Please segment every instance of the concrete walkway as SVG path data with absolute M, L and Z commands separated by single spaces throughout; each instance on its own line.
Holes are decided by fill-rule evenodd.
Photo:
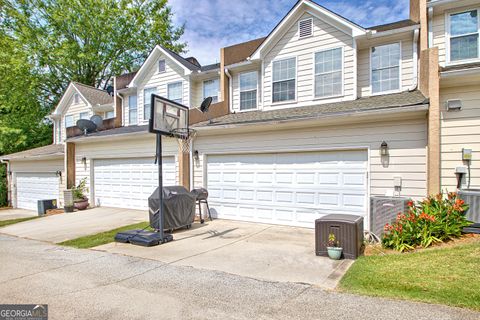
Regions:
M 136 210 L 100 207 L 77 212 L 58 214 L 11 225 L 0 229 L 0 233 L 31 239 L 39 240 L 57 243 L 68 240 L 117 228 L 123 226 L 148 220 L 148 212 Z
M 79 250 L 61 247 L 36 241 L 0 235 L 0 301 L 5 304 L 16 303 L 46 303 L 49 307 L 49 319 L 103 319 L 269 319 L 320 319 L 324 320 L 349 319 L 398 319 L 475 320 L 480 318 L 480 313 L 443 306 L 365 297 L 322 290 L 311 285 L 262 281 L 220 272 L 166 264 L 157 261 L 137 258 L 90 250 Z
M 0 209 L 0 221 L 10 220 L 24 218 L 34 217 L 38 216 L 37 212 L 29 210 L 21 209 Z

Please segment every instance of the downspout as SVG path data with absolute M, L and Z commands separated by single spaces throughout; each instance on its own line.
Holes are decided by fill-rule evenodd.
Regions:
M 193 160 L 194 162 L 193 155 L 193 146 L 194 140 L 192 140 L 190 144 L 189 157 L 189 170 L 190 190 L 193 190 L 194 188 L 194 174 L 193 169 L 194 171 L 194 167 Z
M 117 92 L 116 96 L 119 98 L 120 98 L 121 102 L 122 114 L 122 126 L 125 126 L 125 112 L 124 103 L 124 99 L 121 95 L 121 94 Z
M 417 30 L 414 30 L 413 43 L 413 73 L 414 77 L 413 78 L 413 82 L 410 88 L 409 87 L 409 91 L 412 91 L 416 89 L 418 85 L 418 47 L 419 33 L 419 29 L 415 29 Z
M 227 68 L 225 68 L 225 73 L 229 79 L 229 110 L 232 110 L 233 108 L 233 102 L 232 91 L 233 81 L 232 77 Z
M 433 46 L 433 24 L 432 26 L 433 20 L 433 8 L 431 7 L 429 8 L 428 9 L 428 48 L 434 47 Z
M 354 55 L 354 67 L 355 65 L 354 74 L 354 80 L 353 78 L 354 84 L 354 90 L 353 94 L 354 98 L 353 100 L 357 100 L 358 96 L 358 73 L 357 54 L 358 56 L 357 43 L 356 38 L 353 38 L 352 47 L 353 47 Z

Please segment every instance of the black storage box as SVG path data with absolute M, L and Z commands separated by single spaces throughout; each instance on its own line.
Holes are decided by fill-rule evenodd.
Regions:
M 45 215 L 47 210 L 53 209 L 57 209 L 57 200 L 55 199 L 51 199 L 47 200 L 38 200 L 37 203 L 37 212 L 39 216 L 41 216 Z
M 363 239 L 364 221 L 363 217 L 357 215 L 337 214 L 330 214 L 316 220 L 315 223 L 315 250 L 317 256 L 328 256 L 327 249 L 327 245 L 329 234 L 333 233 L 339 243 L 339 246 L 343 248 L 343 257 L 347 259 L 356 259 L 363 251 Z

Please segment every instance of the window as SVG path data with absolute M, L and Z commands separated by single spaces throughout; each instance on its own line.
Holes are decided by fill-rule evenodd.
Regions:
M 450 37 L 449 41 L 450 49 L 450 61 L 458 61 L 479 58 L 479 31 L 478 10 L 472 10 L 466 12 L 458 13 L 450 15 L 449 35 Z
M 130 125 L 134 124 L 137 124 L 137 97 L 136 95 L 132 95 L 128 97 L 129 115 L 129 123 Z
M 296 82 L 296 58 L 290 58 L 282 60 L 273 62 L 273 92 L 272 103 L 292 100 L 295 100 Z
M 315 97 L 319 98 L 335 96 L 338 96 L 342 94 L 343 80 L 342 72 L 343 50 L 342 48 L 333 49 L 315 53 Z
M 89 119 L 89 113 L 87 112 L 82 112 L 81 114 L 80 112 L 79 118 L 82 119 Z
M 65 117 L 65 126 L 66 128 L 71 127 L 75 126 L 74 125 L 74 119 L 72 115 L 68 115 L 66 116 Z
M 144 119 L 147 120 L 150 118 L 151 99 L 151 95 L 156 93 L 156 88 L 147 88 L 145 89 L 144 90 Z
M 158 61 L 158 72 L 161 73 L 165 72 L 166 70 L 166 63 L 164 59 L 162 59 Z
M 373 47 L 371 50 L 371 85 L 373 94 L 378 93 L 399 90 L 400 88 L 400 43 L 395 43 L 393 44 L 385 45 L 377 47 Z
M 302 38 L 311 36 L 313 33 L 313 19 L 305 19 L 307 20 L 303 20 L 299 21 L 299 26 L 298 24 L 299 30 L 299 37 Z
M 239 75 L 240 89 L 240 110 L 256 109 L 257 105 L 257 83 L 258 79 L 257 72 L 253 71 L 254 72 L 249 72 L 243 73 Z
M 77 104 L 80 102 L 80 97 L 78 93 L 75 93 L 74 96 L 74 103 Z
M 104 113 L 105 120 L 106 119 L 111 119 L 115 117 L 114 115 L 114 111 L 108 111 Z
M 183 93 L 182 86 L 183 86 L 182 82 L 175 82 L 177 83 L 172 83 L 168 84 L 167 89 L 168 99 L 174 101 L 178 103 L 182 103 L 182 97 Z
M 203 82 L 203 99 L 207 98 L 208 97 L 212 97 L 212 102 L 214 103 L 218 102 L 219 83 L 219 79 L 215 79 L 211 80 L 207 80 Z

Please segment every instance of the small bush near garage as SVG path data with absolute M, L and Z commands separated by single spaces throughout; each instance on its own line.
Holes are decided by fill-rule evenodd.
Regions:
M 8 205 L 7 198 L 8 189 L 7 188 L 7 184 L 6 180 L 7 178 L 6 174 L 7 174 L 5 165 L 0 164 L 0 207 L 3 207 Z
M 460 237 L 462 233 L 462 229 L 472 223 L 465 218 L 465 213 L 468 208 L 464 201 L 458 198 L 457 194 L 452 192 L 445 197 L 442 193 L 435 196 L 431 196 L 422 201 L 415 202 L 411 201 L 408 203 L 409 209 L 407 213 L 399 213 L 396 220 L 393 224 L 386 224 L 384 229 L 385 231 L 382 241 L 384 247 L 400 251 L 400 252 L 412 250 L 418 247 L 428 247 L 433 244 Z

